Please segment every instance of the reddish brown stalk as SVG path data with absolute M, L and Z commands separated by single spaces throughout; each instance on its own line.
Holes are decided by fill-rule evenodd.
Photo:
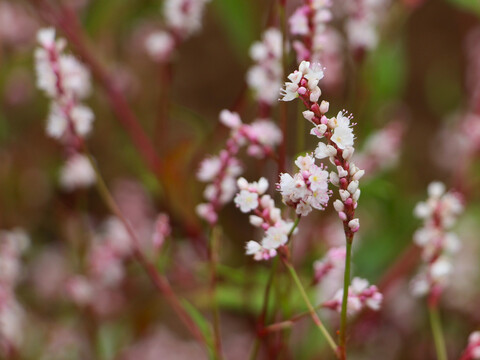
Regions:
M 104 90 L 111 107 L 117 118 L 124 128 L 142 157 L 145 161 L 148 167 L 155 175 L 160 182 L 163 169 L 163 164 L 154 147 L 150 138 L 147 136 L 138 119 L 130 107 L 124 95 L 116 85 L 109 73 L 95 57 L 86 44 L 86 39 L 82 29 L 75 15 L 71 9 L 62 6 L 58 10 L 52 6 L 46 0 L 28 0 L 37 8 L 40 15 L 44 20 L 61 29 L 68 40 L 72 45 L 81 59 L 87 64 L 93 74 Z M 177 223 L 184 230 L 186 234 L 194 243 L 194 247 L 200 254 L 205 255 L 205 249 L 206 241 L 202 231 L 197 224 L 184 218 L 176 219 L 167 198 L 162 202 L 165 209 L 173 218 L 173 224 Z
M 153 284 L 165 298 L 182 322 L 199 343 L 203 344 L 208 349 L 208 343 L 202 332 L 193 319 L 183 307 L 179 299 L 171 287 L 166 276 L 158 272 L 156 268 L 143 254 L 140 250 L 140 243 L 132 227 L 121 212 L 102 178 L 94 160 L 88 155 L 97 177 L 97 187 L 100 194 L 105 203 L 112 213 L 120 219 L 132 241 L 134 257 L 147 273 Z

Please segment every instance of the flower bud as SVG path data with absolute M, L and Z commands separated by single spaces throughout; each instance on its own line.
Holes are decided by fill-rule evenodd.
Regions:
M 340 189 L 339 192 L 341 198 L 344 203 L 350 196 L 350 193 L 346 190 Z
M 338 198 L 333 204 L 334 207 L 337 212 L 341 212 L 344 211 L 345 206 L 344 205 Z
M 360 226 L 358 218 L 352 219 L 354 220 L 349 221 L 348 225 L 350 229 L 352 232 L 356 232 L 358 231 Z
M 322 114 L 324 114 L 328 112 L 329 108 L 329 102 L 324 100 L 323 100 L 320 105 L 320 110 Z

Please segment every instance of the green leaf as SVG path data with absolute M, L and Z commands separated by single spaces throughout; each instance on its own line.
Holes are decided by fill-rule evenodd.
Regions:
M 446 0 L 453 5 L 462 9 L 480 16 L 480 1 L 478 0 Z
M 191 317 L 202 333 L 205 337 L 206 341 L 208 342 L 209 348 L 213 348 L 213 342 L 210 324 L 202 314 L 190 303 L 186 299 L 181 299 L 181 302 L 184 308 L 188 313 Z

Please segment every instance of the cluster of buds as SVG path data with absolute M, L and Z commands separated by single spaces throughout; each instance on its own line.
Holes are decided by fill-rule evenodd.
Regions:
M 242 146 L 247 146 L 247 152 L 250 156 L 261 158 L 268 156 L 274 156 L 273 148 L 281 142 L 282 138 L 282 133 L 274 123 L 268 120 L 258 120 L 250 124 L 244 124 L 237 113 L 231 112 L 227 110 L 223 110 L 220 114 L 220 122 L 232 130 L 226 144 L 226 148 L 221 151 L 219 155 L 210 157 L 202 161 L 197 177 L 200 181 L 210 183 L 205 189 L 204 196 L 208 202 L 197 205 L 197 214 L 213 226 L 218 221 L 218 212 L 221 206 L 231 201 L 237 190 L 236 181 L 237 177 L 242 173 L 242 168 L 237 157 L 238 152 Z
M 388 9 L 390 0 L 380 0 L 376 1 L 364 0 L 352 0 L 347 2 L 347 10 L 348 14 L 345 26 L 346 33 L 351 47 L 356 50 L 370 50 L 376 47 L 378 43 L 378 28 L 386 10 Z
M 299 36 L 302 40 L 294 40 L 293 47 L 297 56 L 297 63 L 305 60 L 312 61 L 319 61 L 323 60 L 321 55 L 325 51 L 325 47 L 329 45 L 329 37 L 328 24 L 333 17 L 330 9 L 331 5 L 331 0 L 304 0 L 303 5 L 299 6 L 292 15 L 289 20 L 290 32 L 293 36 Z
M 415 295 L 422 296 L 428 294 L 432 297 L 432 300 L 437 299 L 443 289 L 447 284 L 450 275 L 453 269 L 450 257 L 460 249 L 460 242 L 456 234 L 449 231 L 455 223 L 458 216 L 463 210 L 462 201 L 460 195 L 451 191 L 446 192 L 445 185 L 439 182 L 433 182 L 428 187 L 428 193 L 429 197 L 427 201 L 418 203 L 414 212 L 417 217 L 423 220 L 423 226 L 414 233 L 414 242 L 422 248 L 422 257 L 425 264 L 423 271 L 412 280 L 412 290 Z
M 353 316 L 365 308 L 369 308 L 375 311 L 379 310 L 382 304 L 383 296 L 375 285 L 370 285 L 367 280 L 356 277 L 352 281 L 349 287 L 348 297 L 347 299 L 348 305 L 347 307 L 349 315 Z M 343 297 L 343 289 L 339 289 L 334 296 L 333 299 L 324 303 L 323 307 L 331 309 L 338 312 L 341 312 Z
M 328 188 L 328 180 L 329 176 L 328 172 L 324 170 L 323 165 L 319 166 L 315 165 L 315 158 L 308 154 L 304 156 L 299 156 L 295 162 L 299 170 L 293 177 L 287 173 L 280 174 L 280 181 L 277 187 L 282 195 L 285 204 L 295 209 L 296 213 L 301 216 L 305 216 L 309 214 L 313 208 L 320 210 L 324 210 L 328 203 L 331 192 Z
M 298 97 L 302 100 L 307 109 L 302 115 L 315 126 L 310 133 L 321 139 L 325 139 L 326 143 L 320 141 L 314 155 L 319 159 L 329 158 L 330 162 L 337 168 L 330 173 L 330 182 L 334 185 L 339 187 L 340 198 L 334 202 L 334 206 L 344 224 L 347 238 L 353 238 L 353 233 L 359 230 L 359 220 L 354 217 L 357 203 L 360 196 L 359 181 L 366 171 L 360 169 L 351 161 L 354 151 L 354 137 L 351 120 L 351 116 L 345 116 L 344 112 L 339 112 L 337 116 L 329 118 L 325 115 L 329 109 L 329 103 L 325 101 L 318 103 L 321 93 L 318 83 L 325 76 L 321 64 L 304 61 L 300 64 L 298 71 L 296 70 L 288 76 L 289 82 L 285 83 L 285 87 L 282 91 L 284 101 L 290 101 Z
M 371 176 L 375 173 L 391 168 L 396 164 L 399 158 L 401 144 L 406 126 L 401 121 L 392 121 L 380 130 L 374 133 L 366 139 L 365 144 L 361 153 L 357 153 L 355 159 L 359 166 L 367 172 Z
M 29 245 L 29 238 L 22 229 L 16 229 L 11 231 L 1 231 L 0 234 L 0 347 L 5 356 L 9 357 L 11 351 L 19 346 L 23 336 L 22 322 L 23 312 L 15 297 L 15 287 L 20 279 L 21 269 L 20 257 Z
M 91 87 L 89 71 L 72 55 L 63 54 L 67 43 L 64 39 L 55 40 L 55 30 L 51 28 L 38 30 L 37 38 L 40 46 L 35 53 L 35 61 L 37 77 L 37 85 L 51 100 L 50 112 L 48 117 L 46 131 L 48 135 L 61 141 L 67 150 L 68 160 L 61 173 L 61 184 L 65 189 L 70 190 L 81 187 L 87 187 L 95 182 L 95 174 L 87 157 L 81 153 L 83 144 L 83 139 L 91 132 L 94 115 L 92 110 L 80 102 L 89 95 Z
M 253 255 L 255 260 L 267 260 L 277 255 L 277 249 L 283 246 L 287 243 L 294 225 L 292 221 L 287 221 L 282 219 L 280 209 L 276 207 L 274 201 L 271 196 L 265 193 L 269 186 L 268 181 L 264 178 L 260 178 L 258 182 L 249 183 L 243 177 L 238 180 L 238 186 L 240 190 L 235 197 L 234 201 L 237 207 L 244 213 L 253 212 L 249 219 L 250 222 L 253 226 L 261 228 L 265 231 L 265 235 L 260 243 L 252 240 L 246 244 L 246 255 Z
M 278 95 L 278 90 L 281 86 L 283 73 L 281 57 L 282 57 L 282 34 L 277 28 L 269 28 L 264 33 L 261 41 L 255 42 L 250 49 L 250 56 L 255 63 L 247 72 L 247 82 L 259 104 L 262 116 L 267 116 L 270 108 L 277 99 Z
M 471 334 L 470 335 L 468 341 L 468 345 L 461 357 L 460 360 L 476 360 L 480 359 L 480 331 L 476 331 Z
M 145 43 L 146 51 L 153 60 L 159 62 L 165 62 L 169 60 L 175 49 L 179 44 L 200 30 L 202 25 L 201 21 L 205 6 L 210 0 L 165 0 L 163 10 L 165 20 L 164 29 L 153 32 L 146 38 Z

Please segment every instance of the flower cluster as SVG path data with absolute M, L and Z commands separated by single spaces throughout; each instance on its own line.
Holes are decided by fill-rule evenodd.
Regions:
M 336 269 L 340 269 L 343 274 L 344 268 L 344 263 L 346 255 L 346 250 L 345 246 L 340 246 L 342 247 L 331 248 L 327 253 L 323 259 L 315 261 L 313 266 L 314 268 L 314 284 L 317 284 L 324 280 L 324 278 Z
M 480 331 L 476 331 L 471 334 L 470 335 L 468 341 L 468 345 L 461 358 L 461 360 L 476 360 L 480 359 Z
M 353 316 L 365 308 L 369 308 L 375 311 L 379 310 L 382 304 L 383 296 L 375 285 L 370 285 L 367 280 L 356 277 L 353 279 L 349 288 L 348 297 L 348 314 Z M 323 306 L 338 312 L 341 312 L 343 296 L 343 289 L 339 289 L 334 296 L 332 300 L 325 302 Z
M 347 7 L 348 15 L 345 26 L 348 39 L 352 48 L 369 50 L 375 48 L 378 43 L 378 36 L 377 29 L 380 24 L 385 12 L 388 8 L 391 0 L 382 0 L 374 1 L 364 0 L 354 1 L 349 1 Z
M 251 67 L 247 73 L 247 82 L 261 106 L 269 107 L 277 100 L 278 94 L 278 89 L 281 85 L 283 72 L 281 60 L 282 54 L 282 34 L 277 28 L 269 28 L 264 33 L 261 41 L 255 42 L 250 49 L 250 56 L 255 61 L 255 65 Z
M 169 60 L 175 48 L 183 41 L 201 29 L 201 21 L 205 6 L 210 0 L 165 0 L 163 10 L 165 21 L 165 29 L 153 32 L 145 39 L 145 49 L 153 61 L 164 62 Z
M 350 116 L 346 116 L 342 110 L 335 117 L 328 118 L 325 114 L 329 111 L 329 103 L 325 101 L 318 103 L 321 93 L 318 83 L 325 76 L 321 64 L 303 61 L 295 71 L 288 76 L 289 82 L 285 82 L 285 87 L 282 91 L 283 96 L 281 100 L 290 101 L 299 97 L 307 108 L 303 113 L 304 117 L 314 125 L 311 134 L 316 136 L 320 139 L 325 139 L 327 143 L 319 142 L 315 152 L 315 157 L 319 159 L 329 158 L 330 162 L 336 166 L 336 171 L 330 172 L 330 182 L 334 185 L 339 187 L 340 198 L 334 202 L 334 206 L 347 230 L 347 237 L 352 237 L 354 232 L 359 230 L 359 220 L 354 217 L 358 200 L 360 196 L 359 181 L 365 172 L 357 167 L 351 160 L 354 150 L 354 135 Z
M 331 192 L 328 188 L 328 180 L 329 176 L 328 172 L 324 170 L 323 165 L 319 166 L 315 165 L 315 158 L 308 154 L 304 156 L 299 156 L 295 162 L 299 170 L 293 177 L 287 173 L 280 174 L 280 181 L 278 185 L 278 189 L 282 195 L 284 203 L 294 208 L 298 215 L 305 216 L 309 214 L 313 208 L 322 210 L 327 206 Z
M 428 187 L 428 193 L 429 197 L 427 201 L 418 203 L 414 212 L 417 217 L 423 220 L 423 226 L 414 233 L 414 242 L 422 248 L 422 257 L 425 263 L 424 269 L 412 282 L 412 290 L 414 294 L 419 296 L 430 294 L 437 297 L 447 284 L 449 276 L 453 269 L 450 257 L 460 249 L 460 242 L 456 234 L 450 231 L 458 216 L 463 210 L 462 202 L 459 194 L 450 191 L 446 192 L 445 185 L 439 182 L 433 182 Z
M 273 148 L 281 142 L 282 138 L 282 134 L 278 127 L 270 121 L 266 120 L 258 120 L 250 124 L 244 124 L 237 113 L 231 112 L 227 110 L 223 110 L 220 114 L 220 121 L 231 130 L 225 149 L 221 150 L 219 155 L 210 157 L 202 161 L 197 176 L 200 181 L 210 183 L 205 189 L 204 196 L 208 202 L 197 205 L 197 212 L 199 216 L 206 220 L 209 224 L 214 225 L 218 219 L 218 211 L 221 206 L 231 201 L 237 189 L 236 180 L 243 170 L 237 157 L 238 152 L 242 146 L 247 146 L 247 153 L 251 156 L 259 158 L 267 156 L 273 156 Z
M 64 54 L 66 43 L 64 39 L 55 40 L 55 30 L 51 28 L 38 30 L 37 38 L 40 46 L 35 53 L 37 80 L 37 85 L 52 101 L 47 127 L 47 135 L 58 139 L 68 136 L 86 136 L 91 131 L 94 115 L 90 108 L 79 102 L 90 94 L 90 76 L 88 71 L 74 56 Z
M 265 236 L 260 243 L 252 240 L 246 244 L 246 255 L 253 255 L 255 260 L 267 260 L 277 255 L 277 249 L 287 243 L 295 223 L 282 219 L 280 209 L 276 207 L 274 201 L 271 196 L 265 193 L 269 186 L 268 181 L 264 178 L 260 178 L 258 182 L 249 183 L 243 177 L 238 180 L 238 186 L 240 190 L 235 197 L 234 201 L 237 207 L 244 213 L 253 212 L 249 219 L 250 222 L 253 226 L 262 228 L 265 232 Z
M 357 162 L 366 172 L 370 174 L 393 167 L 397 163 L 400 153 L 400 148 L 405 128 L 404 124 L 398 121 L 393 121 L 380 130 L 374 133 L 366 139 L 362 152 L 358 154 L 355 158 Z
M 55 30 L 51 28 L 38 30 L 37 38 L 40 46 L 35 53 L 37 80 L 37 85 L 51 100 L 50 112 L 47 123 L 46 131 L 48 135 L 61 141 L 67 149 L 68 159 L 66 165 L 61 172 L 61 182 L 63 187 L 69 191 L 79 187 L 87 187 L 95 182 L 95 174 L 88 159 L 81 154 L 84 137 L 90 133 L 94 116 L 92 110 L 80 102 L 89 95 L 91 87 L 89 71 L 74 56 L 64 54 L 66 43 L 64 39 L 55 40 Z
M 1 231 L 0 234 L 0 340 L 0 346 L 3 353 L 8 355 L 10 348 L 18 348 L 22 340 L 23 334 L 22 323 L 23 311 L 15 296 L 15 288 L 20 279 L 21 273 L 21 268 L 20 257 L 29 245 L 29 238 L 22 229 L 17 229 L 10 231 Z
M 303 5 L 299 6 L 292 15 L 289 20 L 290 32 L 293 36 L 300 36 L 302 40 L 295 40 L 292 45 L 297 55 L 297 61 L 300 62 L 306 60 L 322 61 L 321 56 L 326 47 L 330 45 L 330 37 L 331 31 L 327 27 L 332 18 L 332 14 L 330 9 L 331 5 L 331 0 L 305 0 Z

